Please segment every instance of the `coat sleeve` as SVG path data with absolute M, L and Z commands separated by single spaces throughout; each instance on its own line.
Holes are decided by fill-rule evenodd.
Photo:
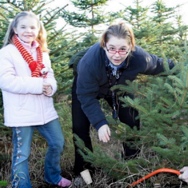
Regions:
M 92 56 L 92 50 L 89 50 L 86 54 L 81 60 L 78 65 L 78 71 L 77 86 L 77 90 L 76 90 L 78 98 L 81 103 L 81 106 L 84 112 L 88 118 L 91 124 L 98 130 L 102 125 L 107 124 L 107 122 L 105 118 L 105 116 L 101 108 L 99 101 L 97 97 L 99 90 L 99 82 L 97 76 L 98 73 L 97 70 L 99 71 L 97 67 L 99 65 L 97 65 L 100 60 L 99 55 L 96 55 L 96 54 Z
M 166 62 L 171 70 L 174 66 L 174 62 L 173 61 L 169 59 L 165 60 L 164 59 L 157 56 L 149 53 L 142 49 L 143 48 L 137 47 L 135 53 L 133 53 L 133 57 L 134 61 L 138 62 L 138 66 L 139 64 L 143 67 L 142 71 L 143 71 L 142 73 L 149 75 L 156 75 L 160 73 L 165 71 L 164 64 Z
M 18 57 L 17 58 L 16 53 L 17 53 L 14 48 L 5 47 L 0 50 L 0 62 L 1 66 L 0 71 L 0 88 L 5 91 L 20 94 L 29 94 L 27 93 L 34 94 L 42 94 L 42 92 L 43 78 L 32 77 L 28 75 L 27 70 L 28 70 L 27 65 L 21 63 L 18 55 Z
M 46 83 L 50 84 L 53 90 L 53 94 L 52 92 L 51 97 L 57 90 L 57 82 L 54 75 L 54 72 L 51 65 L 51 61 L 49 56 L 48 53 L 43 53 L 43 62 L 45 66 L 48 70 L 48 72 L 46 78 L 44 79 L 44 83 Z
M 147 61 L 147 66 L 145 72 L 146 74 L 150 74 L 155 75 L 165 71 L 164 64 L 164 63 L 168 63 L 168 65 L 170 69 L 174 67 L 174 62 L 172 60 L 168 59 L 167 59 L 167 62 L 165 62 L 166 60 L 162 59 L 164 58 L 159 58 L 158 56 L 151 54 L 150 55 L 151 60 Z

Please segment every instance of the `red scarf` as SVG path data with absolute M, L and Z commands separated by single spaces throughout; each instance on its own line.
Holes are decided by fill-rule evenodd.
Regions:
M 39 45 L 36 49 L 37 53 L 37 61 L 35 61 L 30 53 L 26 50 L 18 39 L 16 35 L 14 35 L 12 39 L 13 43 L 17 48 L 26 62 L 27 62 L 30 69 L 32 73 L 32 77 L 38 77 L 42 76 L 41 71 L 44 67 L 45 68 L 44 64 L 42 62 L 42 52 L 40 47 Z

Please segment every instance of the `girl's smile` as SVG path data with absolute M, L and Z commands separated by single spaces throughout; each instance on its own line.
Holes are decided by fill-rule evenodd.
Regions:
M 14 29 L 14 31 L 20 39 L 21 40 L 26 43 L 31 44 L 32 44 L 33 41 L 36 40 L 37 37 L 39 32 L 39 26 L 37 20 L 35 18 L 28 16 L 21 18 L 20 19 L 17 25 Z

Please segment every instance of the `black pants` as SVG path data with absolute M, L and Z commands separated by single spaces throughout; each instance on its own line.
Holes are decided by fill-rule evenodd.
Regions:
M 76 78 L 74 79 L 72 90 L 72 117 L 73 129 L 73 133 L 79 136 L 84 142 L 86 147 L 93 151 L 90 135 L 90 123 L 88 119 L 81 108 L 81 105 L 77 97 L 76 92 Z M 138 112 L 135 109 L 127 107 L 122 107 L 121 103 L 120 105 L 119 110 L 119 120 L 124 123 L 125 123 L 131 127 L 137 126 L 138 129 L 139 127 L 139 120 L 135 120 L 135 117 L 138 116 Z M 83 159 L 83 158 L 77 151 L 78 148 L 77 147 L 74 142 L 75 152 L 75 156 L 74 171 L 75 175 L 79 175 L 81 171 L 82 171 L 87 168 L 87 169 L 91 169 L 91 168 L 90 164 L 85 162 Z M 110 106 L 111 106 L 111 98 L 107 99 L 106 99 Z

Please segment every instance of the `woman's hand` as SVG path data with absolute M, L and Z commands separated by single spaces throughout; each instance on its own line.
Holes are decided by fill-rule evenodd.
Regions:
M 44 85 L 43 83 L 43 94 L 47 96 L 51 96 L 52 92 L 52 88 L 50 84 L 45 83 Z
M 188 182 L 188 166 L 183 167 L 180 171 L 182 173 L 179 175 L 179 179 L 181 179 L 181 180 L 186 182 L 187 184 Z
M 110 140 L 111 132 L 108 125 L 106 123 L 105 125 L 101 126 L 98 131 L 98 136 L 100 141 L 107 142 Z

